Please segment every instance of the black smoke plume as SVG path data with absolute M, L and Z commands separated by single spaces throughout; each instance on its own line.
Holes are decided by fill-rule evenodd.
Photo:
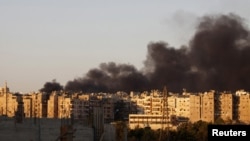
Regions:
M 197 69 L 197 74 L 200 78 L 197 85 L 197 88 L 204 89 L 227 90 L 231 90 L 244 89 L 249 90 L 250 82 L 250 66 L 249 59 L 250 61 L 249 31 L 244 24 L 242 18 L 238 16 L 233 14 L 227 15 L 204 17 L 200 24 L 199 23 L 198 29 L 193 39 L 190 44 L 190 50 L 189 57 L 193 68 Z
M 98 92 L 133 91 L 141 91 L 155 89 L 162 89 L 165 85 L 170 91 L 177 92 L 181 92 L 184 88 L 188 91 L 205 91 L 213 89 L 221 91 L 228 90 L 232 91 L 240 89 L 249 90 L 250 82 L 250 61 L 249 31 L 244 24 L 242 18 L 234 14 L 230 14 L 226 15 L 216 15 L 204 16 L 201 20 L 193 37 L 190 41 L 190 44 L 185 47 L 175 48 L 168 45 L 168 43 L 162 42 L 151 42 L 148 46 L 148 54 L 141 72 L 132 65 L 124 64 L 117 64 L 113 62 L 100 64 L 99 68 L 92 69 L 82 78 L 77 78 L 67 83 L 64 90 L 92 92 Z
M 58 91 L 63 90 L 63 86 L 61 85 L 59 84 L 61 83 L 56 82 L 55 78 L 54 80 L 51 81 L 53 82 L 46 82 L 43 87 L 44 88 L 42 88 L 38 91 L 43 92 L 45 92 L 49 94 L 54 91 Z
M 121 90 L 125 91 L 142 90 L 146 90 L 149 85 L 148 84 L 148 79 L 132 65 L 124 64 L 117 64 L 113 62 L 108 62 L 110 63 L 101 63 L 99 67 L 99 69 L 92 69 L 88 72 L 84 78 L 79 78 L 68 82 L 65 88 L 67 90 L 79 91 L 92 92 L 115 92 Z

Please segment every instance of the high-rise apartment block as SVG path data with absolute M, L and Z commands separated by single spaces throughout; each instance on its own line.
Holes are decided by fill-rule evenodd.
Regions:
M 201 93 L 197 94 L 191 94 L 190 97 L 190 121 L 195 122 L 200 120 L 208 122 L 214 122 L 214 116 L 215 110 L 214 101 L 215 93 L 214 91 L 210 91 L 210 92 Z
M 222 120 L 227 121 L 235 119 L 233 117 L 233 94 L 229 92 L 220 92 L 222 93 L 217 93 L 215 97 L 215 119 L 221 118 Z
M 242 91 L 238 91 L 236 94 L 235 99 L 238 101 L 236 102 L 235 102 L 237 106 L 236 105 L 237 113 L 236 111 L 237 116 L 235 117 L 238 117 L 238 120 L 243 122 L 250 123 L 250 93 Z
M 7 82 L 5 82 L 5 86 L 2 88 L 0 88 L 0 114 L 3 115 L 10 117 L 14 117 L 18 107 L 16 106 L 18 106 L 17 97 L 9 91 L 9 88 L 7 86 Z

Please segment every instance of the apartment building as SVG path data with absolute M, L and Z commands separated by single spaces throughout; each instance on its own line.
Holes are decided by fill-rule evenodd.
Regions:
M 73 105 L 72 112 L 74 116 L 74 119 L 81 119 L 85 120 L 83 119 L 87 120 L 89 117 L 89 99 L 90 95 L 84 94 L 80 94 L 82 95 L 78 95 L 78 96 L 73 98 L 72 103 Z
M 163 120 L 163 116 L 161 115 L 155 115 L 139 114 L 130 114 L 129 117 L 129 127 L 130 129 L 134 129 L 138 127 L 142 128 L 149 127 L 154 130 L 161 129 L 163 124 L 165 125 L 167 124 L 166 120 L 164 123 Z
M 114 121 L 114 113 L 115 115 L 114 108 L 114 101 L 111 97 L 107 97 L 102 99 L 103 114 L 104 118 L 104 122 L 107 123 Z
M 0 115 L 4 115 L 10 117 L 14 117 L 15 115 L 16 110 L 17 112 L 18 106 L 17 96 L 13 95 L 15 94 L 10 93 L 9 89 L 7 85 L 7 82 L 5 82 L 5 86 L 2 88 L 0 88 Z
M 172 114 L 177 116 L 176 117 L 180 120 L 184 120 L 189 118 L 190 116 L 190 99 L 189 95 L 187 95 L 183 94 L 185 95 L 180 95 L 175 97 L 176 103 L 173 107 L 172 112 L 174 109 L 175 113 Z
M 201 98 L 199 94 L 192 94 L 188 97 L 190 97 L 190 114 L 189 119 L 192 123 L 193 122 L 197 121 L 201 119 Z
M 205 93 L 201 95 L 201 120 L 204 121 L 210 122 L 214 122 L 215 112 L 214 100 L 215 98 L 215 91 L 211 91 L 209 92 L 205 92 Z
M 200 120 L 208 122 L 214 122 L 215 118 L 215 107 L 214 105 L 215 91 L 210 91 L 208 92 L 195 94 L 191 94 L 190 97 L 190 116 L 189 118 L 191 122 L 195 122 Z
M 238 100 L 238 102 L 236 102 L 237 106 L 235 107 L 239 107 L 237 109 L 237 112 L 236 113 L 239 121 L 242 122 L 249 124 L 250 122 L 250 93 L 248 92 L 243 91 L 241 90 L 242 91 L 237 91 L 236 93 L 236 97 Z
M 93 114 L 93 109 L 96 107 L 103 107 L 103 112 L 104 122 L 110 122 L 114 120 L 114 100 L 111 96 L 109 97 L 104 95 L 102 96 L 97 94 L 97 95 L 86 94 L 82 94 L 75 97 L 73 99 L 73 105 L 72 112 L 74 116 L 74 119 L 81 119 L 85 121 L 87 120 L 88 121 L 92 119 L 90 119 Z
M 72 108 L 71 110 L 72 106 L 72 102 L 71 104 L 72 101 L 71 98 L 67 95 L 66 94 L 61 94 L 63 95 L 59 95 L 57 98 L 58 101 L 57 102 L 58 104 L 57 109 L 58 107 L 57 112 L 58 118 L 71 118 Z
M 150 93 L 144 92 L 139 95 L 133 95 L 133 97 L 131 97 L 131 101 L 137 104 L 138 108 L 139 114 L 129 114 L 129 125 L 131 129 L 138 127 L 145 127 L 149 126 L 153 129 L 158 129 L 162 127 L 162 124 L 166 124 L 170 122 L 170 118 L 175 114 L 176 98 L 175 96 L 168 96 L 164 99 L 162 94 L 161 92 L 156 90 L 152 90 Z M 166 113 L 165 109 L 166 110 L 168 111 Z M 164 114 L 168 113 L 167 114 L 167 115 Z M 163 102 L 166 101 L 168 102 Z M 163 121 L 164 118 L 164 123 Z
M 138 95 L 133 95 L 131 98 L 131 102 L 137 105 L 137 110 L 136 110 L 138 114 L 144 114 L 149 115 L 151 114 L 156 115 L 160 115 L 162 112 L 162 97 L 159 92 L 159 91 L 154 90 L 150 92 L 152 93 L 144 92 Z
M 47 102 L 47 118 L 59 118 L 58 113 L 58 98 L 59 92 L 54 91 L 54 92 L 51 93 Z
M 93 107 L 93 122 L 94 136 L 95 134 L 94 139 L 94 141 L 100 141 L 100 139 L 104 131 L 104 116 L 103 107 Z
M 33 110 L 32 106 L 33 108 L 32 103 L 32 98 L 31 100 L 30 96 L 28 96 L 24 95 L 22 98 L 23 107 L 23 111 L 22 109 L 25 118 L 31 118 L 32 116 L 32 108 Z
M 48 116 L 47 115 L 47 110 L 46 95 L 40 92 L 38 93 L 33 92 L 35 93 L 31 93 L 30 96 L 31 94 L 32 104 L 32 117 L 36 117 L 40 118 Z
M 233 94 L 230 92 L 220 92 L 222 93 L 217 93 L 214 100 L 215 100 L 215 119 L 221 118 L 222 120 L 227 121 L 233 120 Z
M 144 112 L 143 101 L 145 100 L 138 95 L 133 95 L 135 96 L 132 96 L 130 100 L 133 105 L 133 107 L 135 107 L 136 114 L 144 114 Z

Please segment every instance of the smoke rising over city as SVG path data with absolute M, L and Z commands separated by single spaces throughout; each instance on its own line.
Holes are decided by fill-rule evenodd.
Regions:
M 73 79 L 75 80 L 68 81 L 64 89 L 67 90 L 89 92 L 97 92 L 136 91 L 141 91 L 155 89 L 163 89 L 163 85 L 167 87 L 169 91 L 176 92 L 181 92 L 184 88 L 188 91 L 198 91 L 217 90 L 222 91 L 227 90 L 234 91 L 240 89 L 249 90 L 250 82 L 250 61 L 249 31 L 244 23 L 244 19 L 234 14 L 229 14 L 227 15 L 211 15 L 202 17 L 196 29 L 195 33 L 191 39 L 189 44 L 179 48 L 170 46 L 167 42 L 162 41 L 156 42 L 150 42 L 147 47 L 147 53 L 146 58 L 144 61 L 144 67 L 139 70 L 134 66 L 130 64 L 118 64 L 114 62 L 101 63 L 98 68 L 90 69 L 84 77 Z

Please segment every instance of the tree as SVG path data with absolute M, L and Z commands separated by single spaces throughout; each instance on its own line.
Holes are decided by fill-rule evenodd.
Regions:
M 131 141 L 154 141 L 158 140 L 158 136 L 157 133 L 158 135 L 157 131 L 153 130 L 149 127 L 141 128 L 138 127 L 134 129 L 130 129 L 128 133 L 128 140 Z
M 123 141 L 126 135 L 127 137 L 126 132 L 125 130 L 127 130 L 127 127 L 125 122 L 123 121 L 117 121 L 115 125 L 116 129 L 116 140 L 122 141 L 122 139 Z
M 176 140 L 181 140 L 198 141 L 207 141 L 207 129 L 208 123 L 204 121 L 199 121 L 192 123 L 190 122 L 184 123 L 180 125 L 177 129 L 177 136 Z

